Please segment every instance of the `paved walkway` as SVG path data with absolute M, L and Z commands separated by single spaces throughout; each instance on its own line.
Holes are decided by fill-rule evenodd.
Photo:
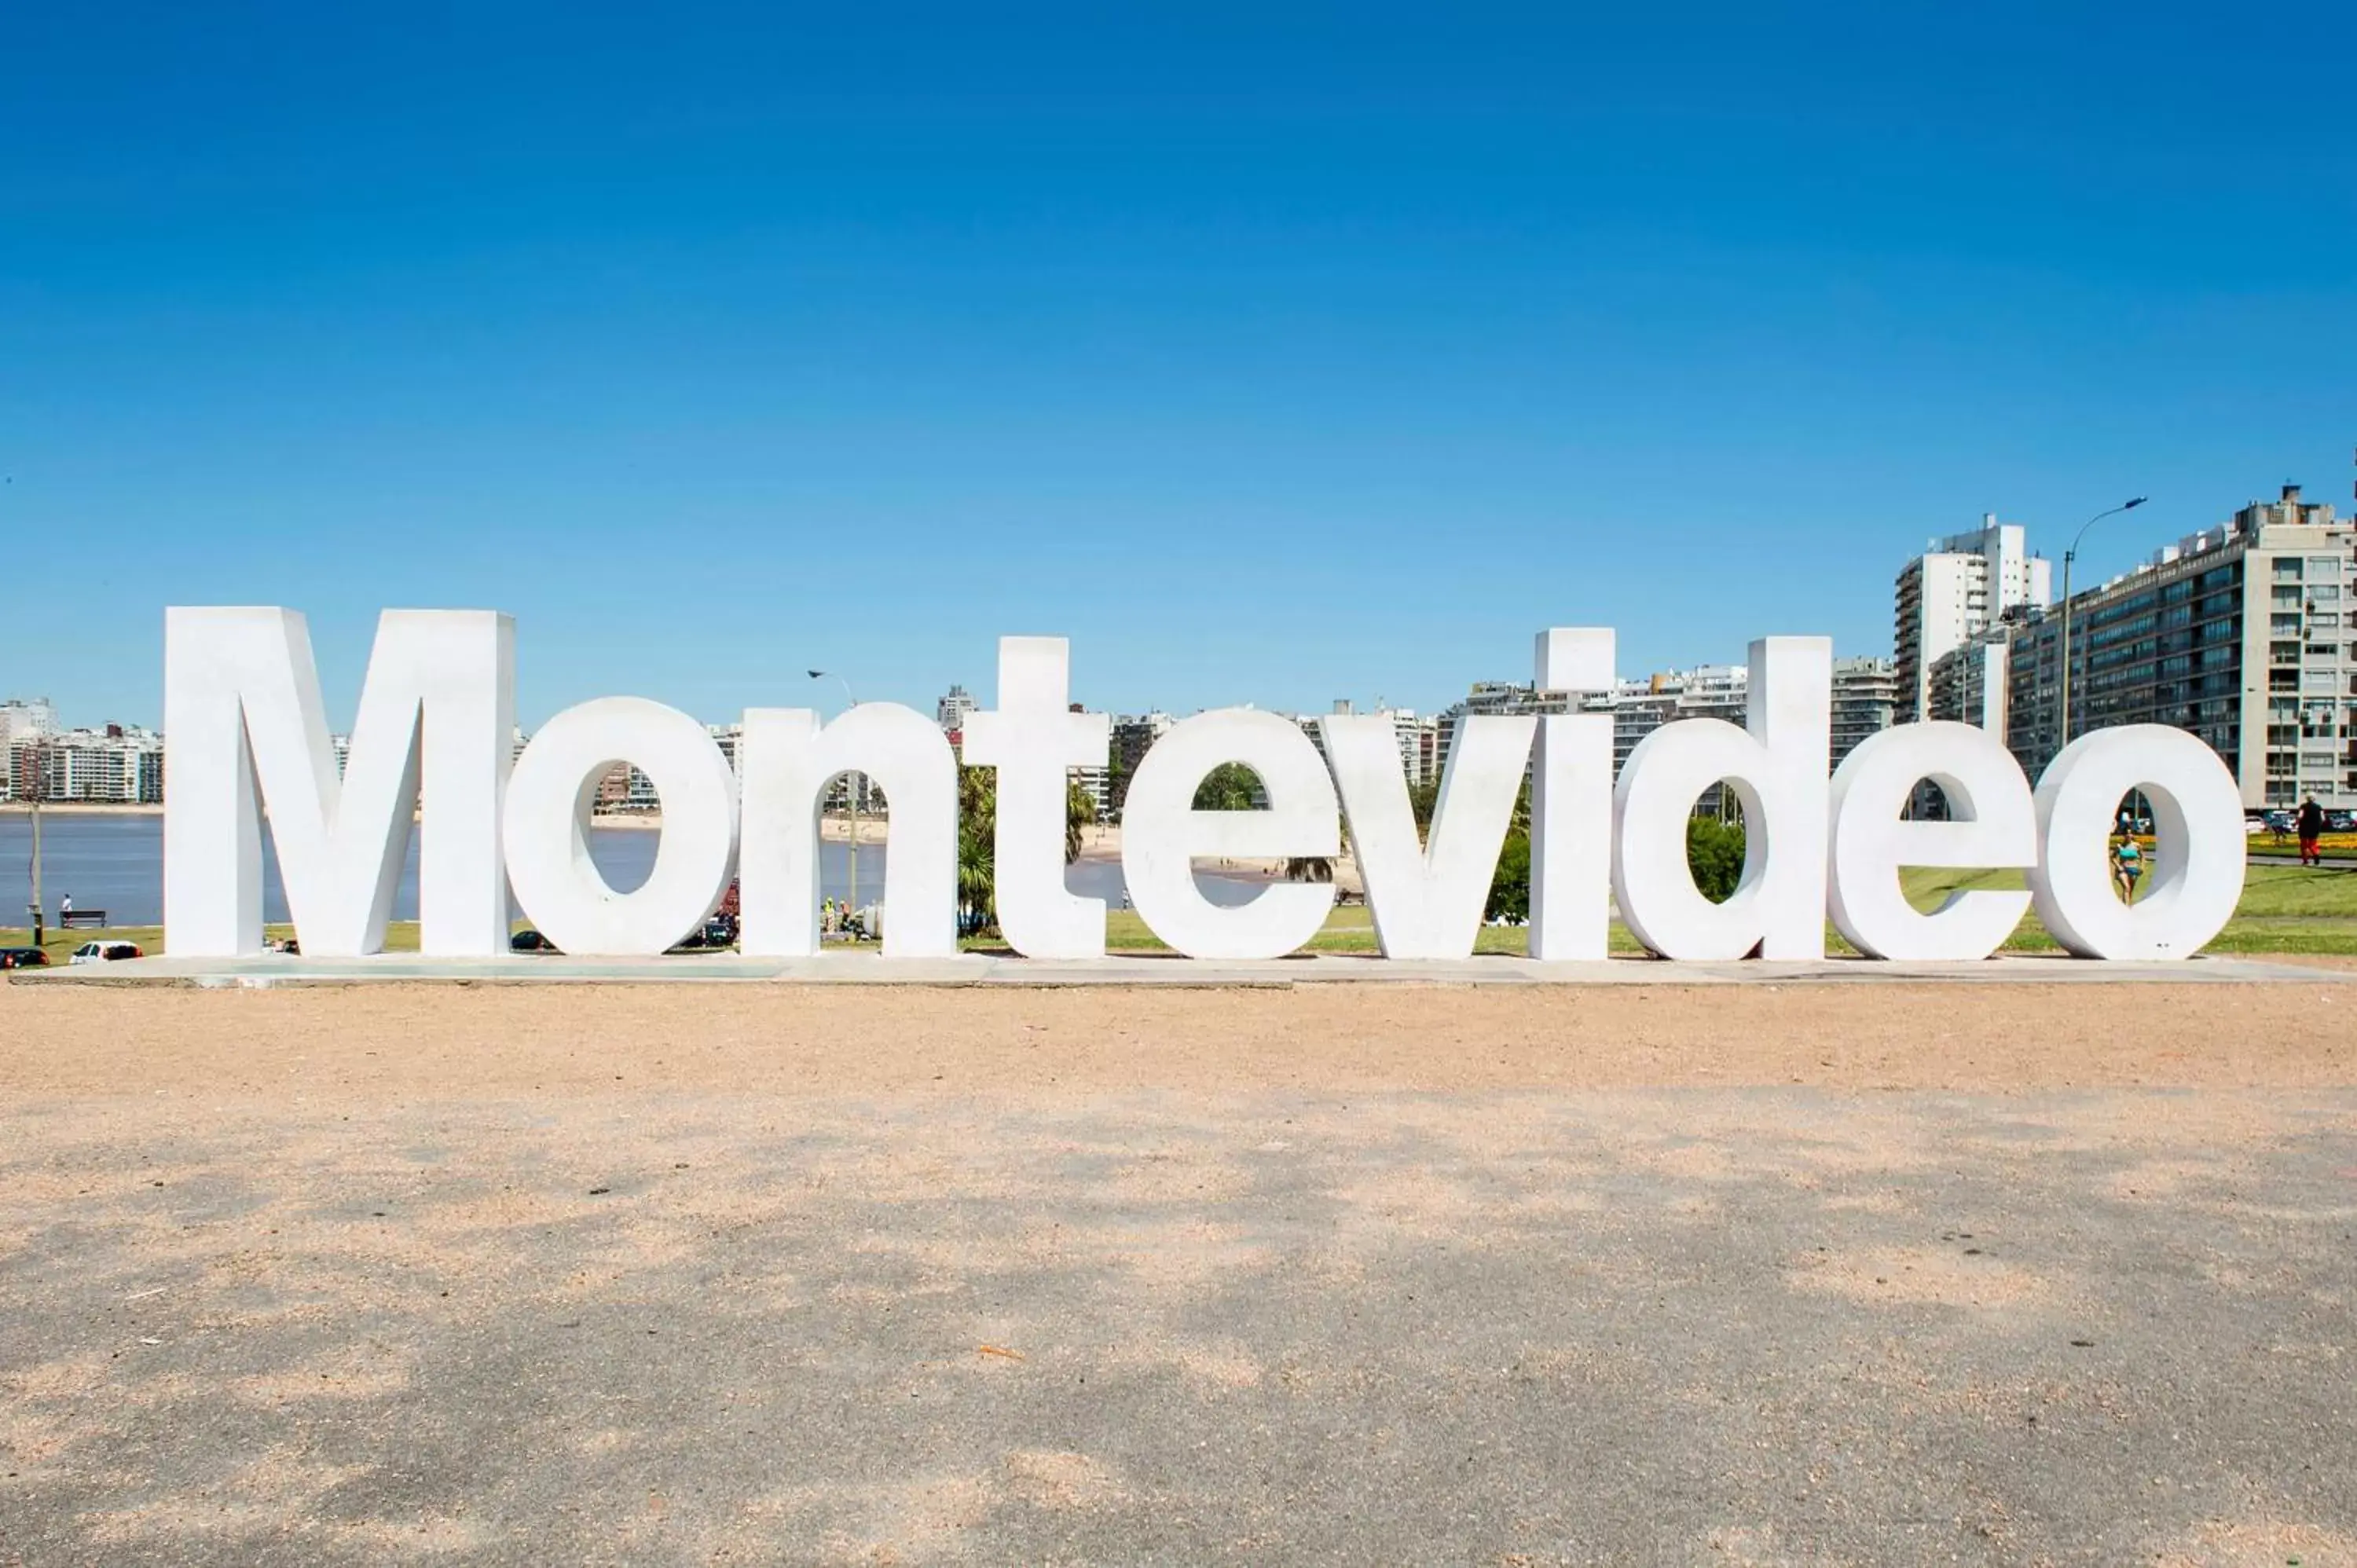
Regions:
M 782 983 L 942 986 L 1144 986 L 1254 987 L 1339 983 L 1503 985 L 1846 983 L 1939 981 L 2018 983 L 2357 981 L 2357 976 L 2284 962 L 2208 956 L 2180 961 L 2100 962 L 2049 955 L 2007 954 L 1978 962 L 1889 962 L 1855 959 L 1794 961 L 1685 962 L 1628 958 L 1581 963 L 1545 963 L 1498 954 L 1457 961 L 1383 961 L 1373 955 L 1316 954 L 1258 961 L 1189 961 L 1171 954 L 1118 953 L 1096 961 L 1064 962 L 980 954 L 941 960 L 890 960 L 871 952 L 782 961 L 728 954 L 679 954 L 652 959 L 591 959 L 547 954 L 458 961 L 393 952 L 351 961 L 274 954 L 238 960 L 147 959 L 24 972 L 16 978 L 27 983 L 155 983 L 249 986 L 366 983 Z

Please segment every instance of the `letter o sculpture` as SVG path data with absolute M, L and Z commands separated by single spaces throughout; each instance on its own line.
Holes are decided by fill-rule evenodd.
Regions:
M 2104 728 L 2082 736 L 2060 752 L 2040 779 L 2034 796 L 2040 858 L 2029 875 L 2036 913 L 2057 940 L 2078 956 L 2105 959 L 2171 960 L 2190 957 L 2216 936 L 2234 912 L 2244 883 L 2247 853 L 2239 789 L 2219 755 L 2191 734 L 2169 726 L 2144 725 Z M 2123 903 L 2115 891 L 2109 862 L 2110 833 L 2120 801 L 2131 790 L 2141 790 L 2151 800 L 2157 841 L 2144 891 L 2133 906 Z
M 644 699 L 611 696 L 579 704 L 556 715 L 534 736 L 514 766 L 502 816 L 509 881 L 525 914 L 562 952 L 588 956 L 654 956 L 665 951 L 717 908 L 733 871 L 737 832 L 737 785 L 726 757 L 700 724 L 676 709 Z M 587 832 L 599 782 L 615 765 L 627 762 L 647 774 L 662 800 L 664 818 L 652 869 L 641 887 L 620 894 L 607 884 L 588 853 Z

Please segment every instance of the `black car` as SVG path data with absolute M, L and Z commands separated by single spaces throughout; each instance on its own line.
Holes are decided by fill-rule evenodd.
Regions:
M 47 966 L 49 961 L 46 950 L 38 947 L 16 947 L 12 948 L 0 948 L 0 970 L 7 970 Z
M 544 935 L 533 929 L 526 929 L 515 933 L 511 938 L 511 950 L 518 952 L 556 953 L 559 950 Z
M 718 916 L 710 919 L 674 946 L 673 951 L 723 950 L 734 945 L 738 934 L 737 920 L 729 917 Z

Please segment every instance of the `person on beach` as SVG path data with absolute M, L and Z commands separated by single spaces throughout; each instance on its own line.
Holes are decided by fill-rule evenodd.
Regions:
M 2321 866 L 2319 841 L 2324 826 L 2324 813 L 2311 795 L 2298 811 L 2296 825 L 2299 847 L 2299 865 Z
M 2144 871 L 2144 857 L 2140 843 L 2134 835 L 2123 835 L 2114 851 L 2114 876 L 2124 901 L 2133 905 L 2137 882 Z

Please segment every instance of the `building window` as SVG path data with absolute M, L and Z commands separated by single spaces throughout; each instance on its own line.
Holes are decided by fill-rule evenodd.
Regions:
M 2301 559 L 2295 557 L 2276 557 L 2272 564 L 2272 575 L 2274 580 L 2279 582 L 2296 582 L 2300 580 L 2303 575 Z

